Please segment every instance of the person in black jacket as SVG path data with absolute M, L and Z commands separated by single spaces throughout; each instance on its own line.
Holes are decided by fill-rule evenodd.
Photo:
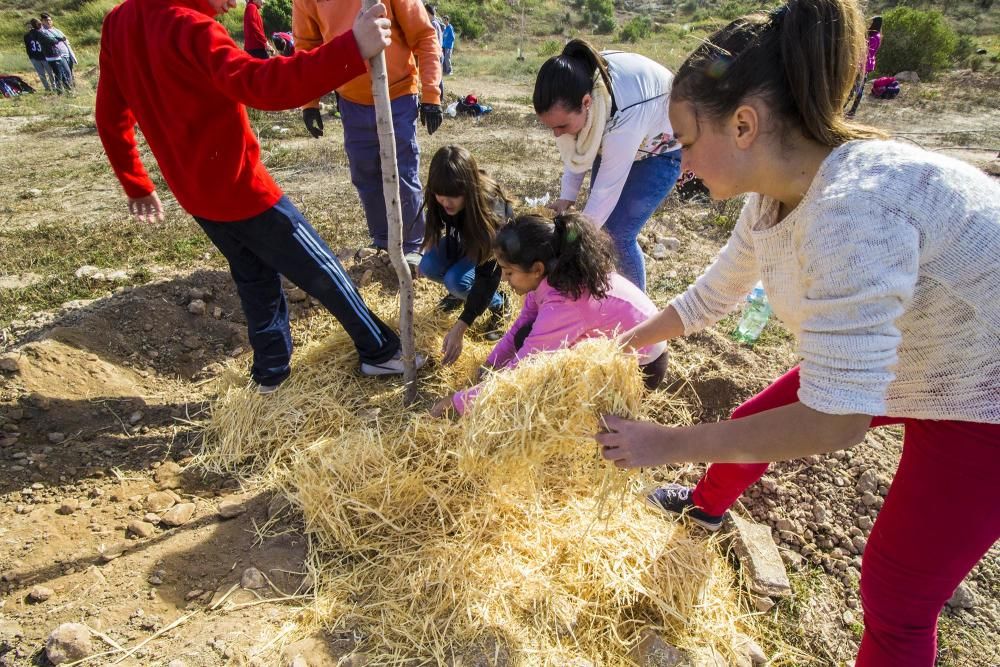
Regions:
M 56 78 L 46 59 L 46 51 L 55 53 L 55 41 L 41 30 L 42 26 L 38 18 L 33 18 L 26 24 L 29 30 L 23 37 L 27 55 L 37 74 L 45 90 L 50 91 L 56 87 Z
M 502 274 L 493 255 L 492 245 L 498 229 L 514 216 L 511 202 L 498 184 L 480 171 L 472 155 L 462 146 L 448 145 L 439 149 L 431 161 L 424 199 L 426 203 L 426 234 L 419 274 L 445 285 L 449 293 L 438 306 L 447 311 L 463 308 L 459 318 L 446 335 L 442 345 L 443 365 L 455 362 L 461 354 L 465 332 L 482 314 L 489 310 L 485 338 L 492 341 L 499 340 L 508 308 L 506 298 L 498 289 Z

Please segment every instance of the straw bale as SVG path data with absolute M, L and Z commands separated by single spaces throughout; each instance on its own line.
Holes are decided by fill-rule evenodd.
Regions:
M 232 381 L 222 386 L 206 436 L 203 463 L 213 469 L 234 471 L 279 486 L 301 510 L 310 544 L 310 566 L 317 589 L 313 618 L 333 631 L 352 630 L 373 664 L 442 664 L 501 663 L 562 666 L 583 658 L 602 665 L 630 664 L 627 654 L 648 627 L 675 645 L 694 651 L 715 649 L 731 657 L 737 632 L 754 636 L 753 620 L 739 611 L 732 572 L 712 540 L 691 539 L 681 525 L 664 520 L 635 497 L 648 478 L 616 470 L 600 458 L 593 436 L 603 412 L 636 417 L 654 414 L 663 422 L 689 424 L 687 408 L 662 392 L 645 399 L 635 359 L 619 353 L 611 342 L 597 338 L 570 349 L 526 359 L 513 371 L 489 373 L 476 401 L 460 421 L 429 418 L 425 410 L 435 396 L 468 384 L 491 345 L 470 340 L 459 368 L 430 368 L 421 375 L 424 404 L 404 412 L 399 382 L 359 378 L 353 368 L 357 360 L 344 334 L 334 327 L 323 336 L 310 331 L 311 343 L 296 356 L 293 374 L 277 393 L 263 397 Z M 434 313 L 432 295 L 418 291 L 417 349 L 436 351 L 452 319 Z M 389 319 L 392 311 L 380 294 L 368 292 L 365 299 Z

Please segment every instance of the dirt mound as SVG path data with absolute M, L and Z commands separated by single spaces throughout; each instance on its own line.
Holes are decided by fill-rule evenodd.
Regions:
M 141 377 L 133 371 L 105 361 L 96 355 L 55 340 L 49 340 L 30 344 L 22 348 L 19 362 L 21 379 L 27 392 L 57 399 L 89 399 L 99 397 L 118 397 L 133 396 L 143 393 Z

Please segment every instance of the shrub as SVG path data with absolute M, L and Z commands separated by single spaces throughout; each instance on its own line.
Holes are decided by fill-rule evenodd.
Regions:
M 619 41 L 624 42 L 636 42 L 647 37 L 652 33 L 653 25 L 652 20 L 645 16 L 638 16 L 631 19 L 621 30 L 619 34 Z
M 693 14 L 698 8 L 697 0 L 687 0 L 680 5 L 680 9 L 683 13 L 688 14 Z
M 291 0 L 267 0 L 264 4 L 261 13 L 266 35 L 269 35 L 274 32 L 290 30 L 292 24 L 291 20 L 292 4 Z
M 559 40 L 553 39 L 548 39 L 539 46 L 538 51 L 538 55 L 543 58 L 548 58 L 561 52 L 563 44 Z
M 467 39 L 476 39 L 483 35 L 486 30 L 486 27 L 479 15 L 477 8 L 459 5 L 449 5 L 447 13 L 454 28 L 457 34 Z
M 952 55 L 952 61 L 957 64 L 963 65 L 975 54 L 977 47 L 973 39 L 967 35 L 961 35 L 956 42 L 956 47 Z
M 587 23 L 595 26 L 595 30 L 600 34 L 607 34 L 613 32 L 617 26 L 614 14 L 614 6 L 611 0 L 586 0 L 584 15 Z
M 614 32 L 617 27 L 617 20 L 612 16 L 610 17 L 606 16 L 599 19 L 595 27 L 595 32 L 598 34 L 609 34 Z
M 883 14 L 883 42 L 878 55 L 877 66 L 879 72 L 890 75 L 907 70 L 915 71 L 922 77 L 928 78 L 948 66 L 958 44 L 957 36 L 939 12 L 918 10 L 907 7 L 897 7 Z

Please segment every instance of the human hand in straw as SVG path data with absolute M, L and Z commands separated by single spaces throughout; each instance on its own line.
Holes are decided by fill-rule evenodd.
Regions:
M 461 354 L 463 347 L 465 332 L 469 326 L 464 322 L 460 320 L 455 323 L 444 337 L 442 345 L 442 365 L 449 365 L 457 361 Z
M 361 56 L 367 60 L 377 55 L 391 44 L 390 21 L 386 17 L 386 9 L 383 4 L 377 3 L 365 11 L 361 12 L 355 20 L 353 27 L 353 33 Z
M 576 201 L 564 199 L 559 199 L 546 206 L 558 215 L 565 213 L 568 209 L 572 207 L 575 202 Z
M 438 400 L 432 407 L 430 411 L 431 417 L 440 418 L 446 415 L 454 407 L 450 396 Z
M 143 197 L 135 198 L 128 197 L 128 209 L 131 215 L 141 222 L 149 223 L 158 222 L 162 222 L 164 218 L 162 205 L 155 190 L 149 194 Z
M 606 415 L 602 418 L 603 430 L 594 436 L 600 445 L 602 457 L 614 463 L 616 467 L 623 469 L 661 465 L 667 463 L 677 462 L 676 453 L 680 439 L 686 438 L 687 431 L 682 428 L 673 428 L 650 422 L 643 422 L 625 419 L 611 415 Z M 686 448 L 680 447 L 681 452 Z

